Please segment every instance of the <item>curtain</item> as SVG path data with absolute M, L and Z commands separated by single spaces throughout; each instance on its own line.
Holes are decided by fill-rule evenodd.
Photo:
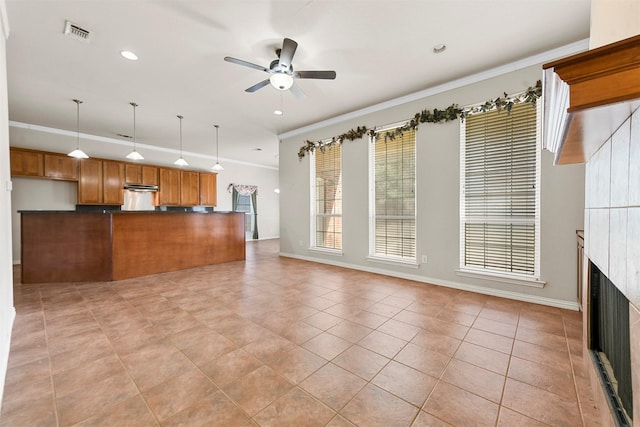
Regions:
M 232 191 L 232 211 L 234 211 L 234 213 L 237 209 L 238 201 L 239 194 L 235 188 L 233 188 Z
M 253 206 L 254 216 L 254 224 L 253 239 L 257 240 L 258 238 L 258 227 L 257 214 L 258 216 L 257 207 L 257 191 L 254 191 L 251 195 L 251 201 Z

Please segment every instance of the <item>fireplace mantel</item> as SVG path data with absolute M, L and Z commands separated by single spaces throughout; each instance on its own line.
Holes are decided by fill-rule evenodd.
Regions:
M 545 148 L 555 153 L 555 164 L 585 163 L 597 151 L 616 130 L 640 105 L 640 34 L 639 35 L 543 65 L 545 73 Z

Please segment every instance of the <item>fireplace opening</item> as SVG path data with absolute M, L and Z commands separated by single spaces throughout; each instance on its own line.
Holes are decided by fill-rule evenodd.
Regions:
M 591 329 L 589 347 L 602 383 L 618 425 L 623 426 L 632 426 L 633 412 L 633 404 L 629 328 L 629 301 L 611 281 L 599 270 L 595 264 L 590 263 L 590 292 L 591 304 L 590 323 Z

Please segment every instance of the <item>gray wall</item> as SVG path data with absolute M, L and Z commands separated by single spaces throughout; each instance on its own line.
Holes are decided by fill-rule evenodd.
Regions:
M 8 108 L 7 89 L 6 54 L 6 39 L 9 35 L 9 31 L 4 0 L 0 0 L 0 407 L 1 405 L 9 353 L 12 327 L 15 316 L 15 309 L 13 303 L 13 278 L 11 260 L 11 246 L 10 242 L 11 228 L 11 185 L 9 155 Z
M 284 138 L 280 150 L 281 220 L 281 254 L 286 255 L 480 292 L 563 307 L 577 309 L 576 239 L 575 230 L 583 228 L 584 188 L 584 165 L 553 167 L 553 154 L 544 151 L 542 156 L 541 195 L 541 279 L 547 283 L 541 288 L 461 276 L 455 273 L 459 266 L 459 163 L 460 127 L 458 121 L 442 124 L 421 124 L 417 133 L 417 251 L 419 259 L 426 254 L 429 262 L 414 268 L 367 260 L 368 252 L 368 143 L 366 139 L 343 142 L 343 254 L 339 256 L 310 251 L 309 157 L 299 160 L 296 153 L 304 141 L 326 139 L 363 124 L 369 127 L 380 126 L 409 118 L 422 109 L 445 108 L 454 103 L 462 106 L 476 104 L 506 93 L 518 93 L 542 78 L 541 65 L 536 65 L 359 117 Z

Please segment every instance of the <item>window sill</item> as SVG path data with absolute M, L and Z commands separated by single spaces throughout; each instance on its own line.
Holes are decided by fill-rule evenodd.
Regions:
M 464 277 L 489 280 L 516 285 L 540 288 L 544 288 L 546 282 L 539 279 L 538 278 L 489 272 L 475 270 L 461 269 L 456 270 L 456 275 Z
M 342 250 L 331 249 L 318 247 L 312 247 L 308 248 L 308 252 L 313 252 L 331 255 L 338 256 L 343 256 L 343 254 Z
M 375 256 L 368 256 L 367 258 L 369 261 L 381 263 L 385 264 L 396 265 L 413 268 L 418 268 L 418 264 L 416 260 L 408 260 L 397 258 L 390 258 Z

